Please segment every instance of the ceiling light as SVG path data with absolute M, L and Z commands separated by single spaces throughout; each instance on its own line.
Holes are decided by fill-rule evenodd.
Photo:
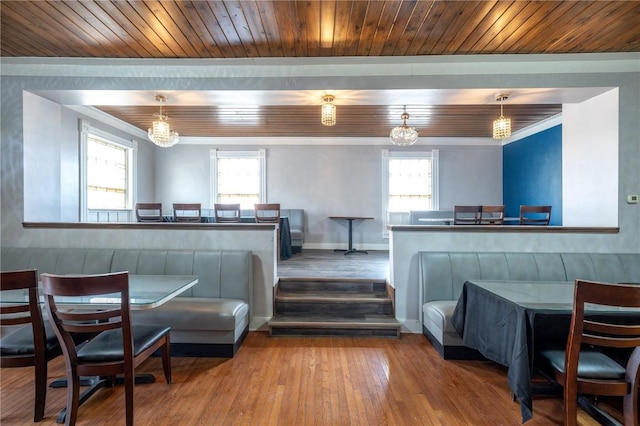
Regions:
M 336 123 L 336 106 L 332 103 L 335 98 L 331 95 L 327 95 L 323 97 L 323 100 L 321 114 L 321 123 L 325 126 L 334 126 Z
M 168 99 L 162 95 L 156 95 L 155 99 L 160 103 L 160 107 L 159 114 L 157 114 L 157 120 L 153 120 L 152 127 L 148 129 L 148 138 L 156 145 L 162 147 L 169 147 L 173 146 L 179 142 L 179 134 L 175 131 L 171 131 L 170 128 L 169 123 L 166 121 L 168 117 L 163 114 L 162 106 Z
M 413 127 L 407 126 L 406 122 L 410 115 L 406 111 L 406 106 L 405 109 L 401 116 L 402 121 L 403 119 L 403 124 L 392 129 L 390 133 L 390 139 L 393 144 L 399 146 L 406 146 L 413 145 L 418 139 L 418 131 Z
M 503 117 L 503 101 L 509 98 L 507 94 L 500 94 L 496 96 L 496 101 L 500 102 L 500 106 L 501 112 L 499 118 L 493 121 L 493 139 L 505 139 L 511 137 L 511 119 Z

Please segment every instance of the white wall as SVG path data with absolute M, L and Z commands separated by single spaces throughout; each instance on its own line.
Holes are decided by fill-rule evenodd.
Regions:
M 578 104 L 563 104 L 562 148 L 563 210 L 563 225 L 568 226 L 618 226 L 618 165 L 619 105 L 618 88 Z

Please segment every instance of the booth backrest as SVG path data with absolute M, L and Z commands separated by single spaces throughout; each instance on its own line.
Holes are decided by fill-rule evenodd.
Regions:
M 198 284 L 185 292 L 180 297 L 199 297 L 240 299 L 249 303 L 252 289 L 252 251 L 188 250 L 116 249 L 38 248 L 2 248 L 0 262 L 2 270 L 12 270 L 32 268 L 37 269 L 39 274 L 46 272 L 58 274 L 94 274 L 111 272 L 126 271 L 133 275 L 198 275 Z
M 573 281 L 578 278 L 582 279 L 609 282 L 640 282 L 640 254 L 540 253 L 471 252 L 470 252 L 419 252 L 419 279 L 423 292 L 423 303 L 438 300 L 457 300 L 461 292 L 464 282 L 471 279 L 484 280 L 542 281 Z

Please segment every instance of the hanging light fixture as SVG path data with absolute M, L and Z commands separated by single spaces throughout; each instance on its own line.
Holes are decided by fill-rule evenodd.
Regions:
M 406 122 L 410 115 L 406 111 L 406 106 L 401 116 L 403 124 L 394 128 L 390 132 L 390 139 L 392 144 L 399 146 L 406 146 L 413 145 L 418 139 L 418 131 L 413 127 L 407 125 Z
M 496 101 L 500 102 L 500 106 L 501 110 L 500 117 L 493 121 L 493 139 L 505 139 L 511 137 L 511 119 L 503 117 L 503 102 L 508 99 L 508 94 L 500 94 L 496 96 Z
M 179 142 L 179 134 L 175 131 L 171 131 L 169 124 L 167 121 L 167 116 L 163 114 L 162 106 L 167 100 L 166 96 L 160 95 L 156 95 L 155 99 L 160 103 L 160 107 L 159 114 L 157 114 L 157 120 L 153 120 L 152 127 L 148 129 L 148 136 L 151 141 L 158 146 L 163 147 L 169 147 L 173 146 Z
M 334 96 L 330 95 L 324 95 L 321 112 L 321 123 L 325 126 L 334 126 L 336 123 L 336 106 L 332 103 L 334 100 Z

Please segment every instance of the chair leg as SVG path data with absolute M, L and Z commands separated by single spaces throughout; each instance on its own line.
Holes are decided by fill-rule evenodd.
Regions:
M 577 426 L 577 392 L 572 392 L 569 385 L 568 387 L 565 383 L 564 392 L 564 426 Z
M 132 365 L 131 368 L 126 370 L 124 375 L 125 393 L 126 422 L 126 426 L 133 426 L 134 422 L 134 390 L 135 378 L 134 373 Z
M 35 369 L 35 395 L 34 418 L 34 422 L 39 422 L 43 420 L 44 416 L 45 404 L 46 400 L 47 376 L 47 365 L 46 361 L 43 363 L 36 362 Z
M 79 396 L 80 378 L 75 367 L 71 367 L 71 370 L 68 370 L 67 379 L 67 407 L 65 419 L 65 426 L 74 426 L 76 422 L 79 405 Z
M 167 384 L 171 383 L 171 367 L 170 344 L 170 339 L 167 333 L 165 343 L 162 347 L 162 361 L 164 373 Z

